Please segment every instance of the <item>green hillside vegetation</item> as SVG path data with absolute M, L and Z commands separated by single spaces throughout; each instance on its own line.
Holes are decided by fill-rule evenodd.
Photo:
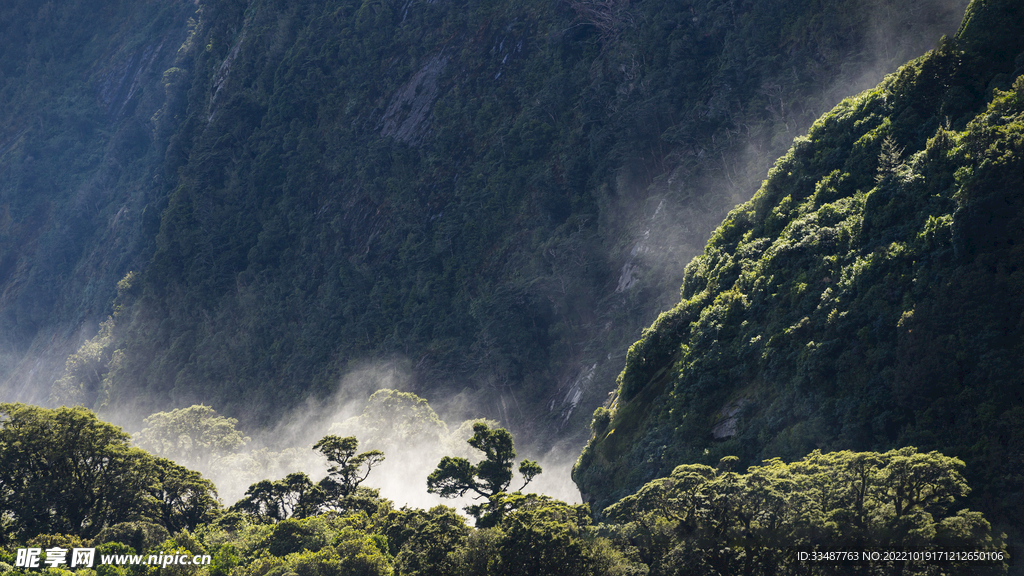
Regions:
M 881 52 L 903 60 L 925 31 L 939 27 L 944 3 L 782 1 L 423 3 L 251 0 L 108 4 L 77 0 L 61 4 L 6 3 L 1 9 L 0 93 L 9 106 L 0 111 L 0 294 L 4 399 L 43 381 L 55 409 L 0 403 L 0 574 L 38 573 L 15 567 L 17 549 L 96 546 L 100 553 L 210 553 L 212 564 L 196 568 L 97 567 L 82 576 L 196 573 L 205 576 L 311 576 L 319 574 L 670 575 L 695 574 L 1006 573 L 1010 538 L 1020 530 L 1024 428 L 1021 259 L 1024 176 L 1024 9 L 1018 0 L 973 0 L 957 36 L 819 118 L 776 164 L 753 199 L 732 211 L 682 277 L 668 271 L 704 241 L 704 226 L 743 196 L 770 160 Z M 404 358 L 416 389 L 454 400 L 452 422 L 478 406 L 537 444 L 578 434 L 587 419 L 593 436 L 573 471 L 587 504 L 575 505 L 514 490 L 541 472 L 537 462 L 521 461 L 517 480 L 512 431 L 476 420 L 452 430 L 424 400 L 408 392 L 379 390 L 361 413 L 300 448 L 249 450 L 237 423 L 266 424 L 311 395 L 328 398 L 344 373 L 372 359 Z M 450 507 L 400 508 L 380 495 L 373 472 L 402 441 L 416 438 L 441 455 L 436 470 L 412 483 L 440 495 L 477 494 L 471 521 Z M 992 563 L 800 564 L 793 554 L 839 546 L 961 549 L 998 554 Z M 629 348 L 614 397 L 592 416 L 574 408 L 598 405 L 613 351 L 658 307 L 673 282 L 683 297 Z M 192 467 L 262 475 L 237 502 L 220 502 L 215 485 Z M 89 409 L 112 415 L 131 408 L 142 429 L 135 442 L 181 462 L 149 454 Z M 329 464 L 323 480 L 288 465 L 296 452 L 320 453 Z M 39 367 L 49 355 L 64 370 Z
M 396 359 L 411 374 L 412 388 L 433 398 L 453 398 L 513 427 L 527 443 L 585 439 L 590 413 L 601 401 L 635 332 L 673 302 L 685 262 L 700 251 L 711 229 L 737 201 L 747 198 L 767 168 L 813 120 L 874 69 L 891 69 L 935 44 L 941 30 L 952 32 L 964 3 L 918 0 L 546 2 L 536 0 L 432 2 L 217 0 L 142 4 L 123 2 L 104 9 L 79 0 L 53 24 L 79 22 L 78 11 L 116 18 L 149 10 L 183 10 L 183 17 L 145 20 L 166 33 L 161 59 L 139 76 L 136 133 L 149 147 L 130 141 L 139 180 L 100 180 L 98 189 L 130 194 L 133 234 L 115 227 L 100 245 L 124 247 L 123 259 L 92 258 L 64 252 L 44 259 L 54 271 L 31 284 L 16 283 L 35 269 L 27 259 L 5 302 L 13 350 L 8 384 L 23 395 L 53 384 L 53 403 L 84 404 L 109 413 L 142 415 L 202 403 L 252 426 L 269 424 L 304 398 L 331 396 L 345 373 L 371 362 Z M 0 159 L 10 174 L 56 160 L 69 177 L 53 180 L 54 206 L 81 215 L 71 199 L 83 197 L 75 162 L 95 152 L 91 141 L 59 141 L 52 126 L 26 123 L 22 142 L 45 141 L 60 157 L 15 143 Z M 107 29 L 98 27 L 67 65 L 38 81 L 56 82 L 113 49 Z M 103 114 L 90 95 L 100 76 L 75 77 L 81 97 L 68 104 L 76 114 Z M 12 100 L 12 114 L 25 118 L 54 104 L 40 89 Z M 69 302 L 92 301 L 78 316 L 33 300 L 59 288 Z M 28 351 L 24 342 L 71 346 L 51 368 Z M 90 361 L 58 368 L 118 306 L 121 312 L 81 354 Z M 61 288 L 69 266 L 105 271 L 87 287 Z M 42 198 L 24 177 L 5 180 L 6 198 Z M 120 210 L 117 203 L 105 206 L 83 230 L 109 229 Z M 123 40 L 143 46 L 156 31 L 142 26 Z M 26 211 L 12 209 L 12 223 L 35 230 Z M 54 241 L 66 251 L 83 244 L 76 236 Z M 44 16 L 27 8 L 13 8 L 28 23 Z M 23 47 L 28 58 L 44 52 L 30 41 Z M 20 262 L 20 243 L 10 245 L 10 262 Z M 58 217 L 47 225 L 58 231 L 70 226 Z M 107 310 L 122 277 L 119 302 Z M 2 65 L 15 66 L 21 51 Z
M 191 2 L 70 0 L 58 2 L 4 2 L 0 7 L 0 245 L 0 387 L 4 400 L 23 396 L 44 402 L 67 357 L 108 317 L 116 285 L 130 270 L 143 268 L 153 247 L 159 221 L 158 205 L 166 179 L 162 168 L 167 140 L 177 128 L 175 117 L 184 98 L 174 87 L 173 61 L 188 32 L 188 20 L 196 8 Z
M 594 525 L 588 505 L 571 505 L 541 495 L 505 492 L 514 451 L 508 431 L 480 425 L 469 443 L 488 454 L 476 468 L 480 480 L 499 491 L 491 496 L 489 514 L 479 517 L 475 527 L 450 507 L 397 508 L 373 489 L 372 460 L 384 457 L 380 452 L 356 454 L 359 440 L 327 435 L 315 447 L 335 464 L 326 477 L 315 484 L 299 471 L 280 481 L 264 480 L 253 485 L 246 497 L 227 510 L 217 502 L 213 485 L 195 473 L 125 444 L 128 435 L 82 408 L 49 410 L 21 404 L 2 404 L 0 412 L 0 575 L 150 576 L 164 573 L 201 576 L 332 575 L 381 576 L 643 576 L 715 574 L 795 574 L 898 573 L 910 575 L 943 573 L 1006 574 L 1008 551 L 981 514 L 962 508 L 959 499 L 968 492 L 961 460 L 909 448 L 883 453 L 814 453 L 791 464 L 775 459 L 741 473 L 731 471 L 737 458 L 724 458 L 717 467 L 685 464 L 607 509 L 604 523 Z M 827 551 L 837 546 L 983 552 L 999 560 L 980 562 L 873 562 L 854 564 L 798 562 L 797 552 Z M 199 566 L 100 565 L 72 570 L 68 563 L 46 567 L 47 549 L 95 547 L 99 565 L 104 555 L 210 555 L 210 563 Z M 17 549 L 39 548 L 38 567 L 18 566 Z
M 594 415 L 594 435 L 574 470 L 574 479 L 598 511 L 681 465 L 713 465 L 725 456 L 737 456 L 739 467 L 778 457 L 790 462 L 815 450 L 887 451 L 909 445 L 963 459 L 967 481 L 975 488 L 969 502 L 999 523 L 1020 526 L 1024 422 L 1024 363 L 1024 275 L 1024 195 L 1024 7 L 1018 2 L 990 0 L 973 2 L 956 37 L 886 78 L 878 87 L 846 100 L 819 119 L 775 166 L 754 198 L 734 210 L 711 238 L 704 253 L 687 266 L 679 305 L 662 315 L 629 350 L 615 401 Z

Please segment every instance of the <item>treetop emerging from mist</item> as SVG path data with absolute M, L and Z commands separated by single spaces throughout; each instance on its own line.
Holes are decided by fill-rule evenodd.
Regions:
M 381 449 L 389 453 L 406 446 L 410 442 L 442 443 L 449 433 L 448 427 L 424 399 L 412 393 L 389 389 L 380 389 L 372 394 L 360 415 L 331 426 L 330 432 L 343 436 L 348 436 L 356 433 L 362 440 L 365 445 Z
M 201 466 L 215 459 L 237 451 L 251 440 L 235 427 L 239 420 L 221 416 L 211 407 L 203 405 L 194 405 L 187 408 L 155 413 L 144 420 L 146 427 L 136 435 L 134 442 L 138 447 L 174 460 L 184 465 Z
M 360 442 L 354 436 L 346 437 L 327 435 L 312 447 L 323 454 L 329 461 L 328 475 L 316 484 L 303 472 L 295 472 L 278 481 L 262 480 L 251 485 L 243 498 L 231 508 L 235 511 L 243 512 L 257 517 L 264 521 L 281 521 L 291 517 L 304 518 L 328 511 L 349 511 L 377 498 L 378 490 L 359 487 L 372 470 L 386 458 L 381 450 L 372 450 L 356 454 Z
M 981 513 L 964 508 L 962 499 L 969 491 L 961 459 L 907 447 L 887 452 L 814 452 L 791 464 L 776 458 L 738 473 L 736 457 L 724 457 L 717 466 L 684 464 L 606 509 L 601 524 L 593 525 L 589 505 L 571 505 L 537 494 L 508 493 L 515 453 L 510 432 L 478 422 L 468 443 L 485 456 L 478 466 L 463 458 L 446 457 L 428 482 L 436 493 L 486 496 L 486 503 L 466 508 L 477 520 L 474 530 L 450 507 L 398 508 L 362 483 L 384 455 L 376 450 L 360 452 L 357 438 L 328 435 L 313 446 L 331 462 L 329 475 L 316 484 L 302 471 L 252 484 L 245 498 L 225 514 L 218 505 L 213 484 L 192 471 L 128 445 L 128 435 L 84 408 L 47 409 L 19 404 L 0 404 L 0 574 L 28 576 L 29 572 L 8 568 L 14 561 L 13 548 L 97 546 L 98 553 L 150 554 L 183 548 L 214 557 L 210 570 L 197 576 L 267 576 L 273 574 L 458 575 L 659 576 L 719 573 L 760 575 L 845 573 L 833 565 L 794 565 L 789 552 L 798 546 L 812 551 L 823 546 L 912 547 L 918 550 L 971 550 L 986 554 L 987 563 L 949 563 L 952 573 L 1006 574 L 1006 544 Z M 904 564 L 902 574 L 935 574 L 934 564 L 911 561 Z M 855 573 L 890 573 L 891 564 L 874 561 Z M 518 467 L 527 482 L 541 471 L 537 464 L 526 460 Z
M 347 497 L 354 494 L 359 485 L 367 478 L 372 468 L 381 463 L 386 458 L 381 450 L 372 450 L 356 454 L 359 442 L 355 437 L 342 437 L 327 435 L 312 447 L 324 454 L 332 465 L 328 468 L 329 490 L 341 497 Z
M 484 460 L 475 465 L 465 458 L 445 456 L 427 479 L 428 491 L 446 498 L 462 497 L 471 492 L 478 498 L 486 498 L 491 500 L 506 492 L 513 476 L 513 463 L 516 455 L 511 433 L 502 428 L 491 428 L 485 423 L 479 422 L 474 425 L 474 435 L 467 441 L 471 446 L 484 453 Z M 543 471 L 536 461 L 524 460 L 520 463 L 519 470 L 525 481 L 520 490 L 526 486 L 533 478 Z M 482 514 L 488 510 L 488 505 L 468 506 L 468 511 L 480 520 Z

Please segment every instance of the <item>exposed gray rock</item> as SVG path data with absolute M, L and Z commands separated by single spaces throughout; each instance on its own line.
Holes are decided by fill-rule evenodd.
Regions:
M 742 398 L 724 406 L 719 413 L 721 419 L 712 427 L 711 432 L 715 439 L 724 439 L 732 437 L 737 434 L 738 426 L 738 419 L 737 415 L 743 407 L 749 403 L 749 399 Z
M 381 136 L 389 136 L 412 145 L 418 144 L 427 132 L 431 108 L 438 95 L 438 80 L 448 61 L 448 57 L 439 54 L 427 62 L 408 82 L 397 90 L 382 117 Z

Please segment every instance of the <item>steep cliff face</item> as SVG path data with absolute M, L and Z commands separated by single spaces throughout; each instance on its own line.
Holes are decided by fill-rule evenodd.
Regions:
M 820 118 L 775 166 L 753 199 L 733 210 L 713 235 L 704 252 L 687 266 L 680 304 L 662 315 L 629 350 L 610 418 L 605 414 L 573 472 L 578 486 L 600 508 L 684 463 L 716 463 L 725 455 L 737 455 L 744 466 L 775 456 L 794 460 L 814 450 L 881 449 L 911 445 L 964 459 L 972 476 L 975 503 L 1002 521 L 1019 519 L 1024 405 L 1024 291 L 1024 51 L 1024 8 L 1018 1 L 973 1 L 956 36 L 855 98 L 848 99 Z
M 67 251 L 88 236 L 95 247 L 43 258 L 53 269 L 30 289 L 12 279 L 8 313 L 12 363 L 32 366 L 51 341 L 70 353 L 112 309 L 115 285 L 130 269 L 137 273 L 121 285 L 117 316 L 63 374 L 7 370 L 8 389 L 29 387 L 42 399 L 59 375 L 54 401 L 150 412 L 204 401 L 250 425 L 272 419 L 307 396 L 330 396 L 345 372 L 383 359 L 404 367 L 411 387 L 436 405 L 471 406 L 514 427 L 523 441 L 551 442 L 554 437 L 584 439 L 592 410 L 603 401 L 634 332 L 672 304 L 685 266 L 732 204 L 749 196 L 764 170 L 805 126 L 857 83 L 928 49 L 942 33 L 953 33 L 963 2 L 901 0 L 766 2 L 434 2 L 206 0 L 151 9 L 95 9 L 113 33 L 89 35 L 71 66 L 90 71 L 87 82 L 63 67 L 48 82 L 72 75 L 104 122 L 126 122 L 124 156 L 96 155 L 107 129 L 94 142 L 75 132 L 62 155 L 4 152 L 5 170 L 24 171 L 45 161 L 45 173 L 69 171 L 60 196 L 32 211 L 18 208 L 13 219 Z M 74 274 L 83 274 L 67 298 L 76 315 L 43 296 Z M 27 188 L 9 197 L 44 198 L 44 192 Z M 66 100 L 40 98 L 38 108 L 50 110 Z M 26 223 L 52 208 L 65 216 Z M 11 244 L 12 263 L 26 251 Z M 63 239 L 77 225 L 85 236 Z M 26 278 L 37 265 L 22 259 Z M 97 168 L 75 167 L 89 157 Z
M 196 10 L 194 3 L 183 1 L 100 2 L 77 0 L 59 3 L 5 2 L 0 8 L 0 396 L 45 402 L 68 354 L 75 351 L 109 313 L 116 283 L 130 270 L 142 268 L 149 257 L 165 185 L 161 168 L 166 139 L 176 129 L 177 97 L 174 74 L 168 74 L 188 33 L 188 19 Z

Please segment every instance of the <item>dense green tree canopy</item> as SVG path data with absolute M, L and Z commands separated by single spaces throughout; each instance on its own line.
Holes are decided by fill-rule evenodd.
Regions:
M 256 420 L 312 392 L 329 395 L 341 372 L 381 352 L 409 356 L 420 385 L 489 399 L 494 413 L 546 414 L 541 430 L 566 426 L 590 385 L 616 345 L 610 327 L 629 324 L 658 302 L 652 264 L 631 257 L 660 249 L 635 238 L 657 237 L 697 205 L 711 215 L 747 191 L 745 169 L 770 159 L 817 106 L 810 100 L 870 39 L 861 26 L 887 8 L 899 33 L 940 0 L 905 11 L 897 0 L 613 2 L 356 3 L 349 0 L 170 0 L 165 8 L 139 0 L 137 13 L 176 31 L 137 39 L 99 17 L 113 15 L 130 28 L 127 5 L 80 0 L 41 5 L 14 0 L 1 6 L 0 71 L 0 306 L 0 347 L 38 346 L 55 317 L 99 317 L 111 294 L 89 284 L 78 297 L 57 287 L 101 265 L 119 277 L 133 261 L 147 264 L 135 282 L 126 277 L 118 315 L 90 340 L 85 328 L 62 338 L 78 346 L 53 389 L 55 399 L 186 405 L 215 395 Z M 516 455 L 509 431 L 477 422 L 468 444 L 481 458 L 445 457 L 427 482 L 441 496 L 477 495 L 477 530 L 449 508 L 399 509 L 364 484 L 383 453 L 359 450 L 356 437 L 326 436 L 315 446 L 331 463 L 319 485 L 299 471 L 253 484 L 235 512 L 220 515 L 213 485 L 186 468 L 129 446 L 126 434 L 85 409 L 0 404 L 0 573 L 10 573 L 14 548 L 95 545 L 101 553 L 210 553 L 216 560 L 198 576 L 628 574 L 632 575 L 1006 572 L 1007 547 L 987 518 L 1020 526 L 1022 494 L 1024 311 L 1024 6 L 1017 0 L 974 0 L 957 37 L 824 116 L 776 165 L 753 200 L 732 212 L 685 274 L 680 305 L 662 315 L 628 352 L 617 392 L 593 417 L 593 438 L 574 473 L 603 523 L 593 526 L 589 507 L 509 491 Z M 234 423 L 202 405 L 156 415 L 148 435 L 192 463 L 221 455 L 244 442 Z M 838 546 L 982 551 L 999 560 L 947 566 L 914 560 L 834 566 L 793 564 L 792 550 Z M 392 410 L 404 439 L 444 430 L 436 414 L 412 394 L 384 392 L 367 409 L 367 424 L 383 437 Z M 73 77 L 57 111 L 34 107 L 54 82 Z M 674 223 L 637 234 L 631 222 L 655 217 L 667 203 Z M 572 384 L 560 413 L 553 382 Z M 529 484 L 541 466 L 524 460 L 518 470 Z M 106 566 L 80 576 L 138 571 Z
M 669 477 L 655 480 L 605 510 L 605 521 L 616 524 L 619 536 L 641 544 L 644 559 L 652 568 L 674 566 L 684 562 L 697 572 L 776 574 L 801 571 L 795 552 L 829 548 L 860 550 L 949 548 L 997 551 L 1005 545 L 992 535 L 989 523 L 979 513 L 960 508 L 957 502 L 970 491 L 962 474 L 964 462 L 933 452 L 925 454 L 909 447 L 884 453 L 814 452 L 801 460 L 787 464 L 777 458 L 739 473 L 729 471 L 736 458 L 725 459 L 718 469 L 698 464 L 678 466 Z M 907 563 L 908 571 L 929 569 L 929 562 Z M 835 567 L 822 565 L 818 568 L 824 573 Z
M 1019 1 L 974 2 L 958 35 L 884 80 L 878 87 L 843 102 L 819 119 L 774 167 L 753 200 L 736 208 L 715 232 L 702 255 L 688 264 L 679 304 L 661 315 L 629 350 L 608 421 L 595 419 L 594 437 L 576 465 L 573 478 L 599 509 L 684 464 L 714 465 L 722 456 L 735 455 L 743 467 L 778 456 L 791 461 L 815 449 L 881 451 L 910 444 L 963 459 L 975 490 L 970 503 L 1000 521 L 1018 524 L 1022 508 L 1021 474 L 1024 395 L 1020 374 L 1024 371 L 1023 270 L 1024 188 L 1024 9 Z
M 165 458 L 155 458 L 155 483 L 150 490 L 155 498 L 159 514 L 154 518 L 169 531 L 174 532 L 185 529 L 193 530 L 199 525 L 213 520 L 219 513 L 220 504 L 215 486 L 198 472 L 179 465 Z
M 262 480 L 250 486 L 242 499 L 233 505 L 231 510 L 247 513 L 265 521 L 276 522 L 291 518 L 303 518 L 313 515 L 318 511 L 324 500 L 323 490 L 314 484 L 305 473 L 295 472 L 278 481 Z
M 443 506 L 438 506 L 428 511 L 415 527 L 410 536 L 403 544 L 401 553 L 396 557 L 396 566 L 400 574 L 412 576 L 445 576 L 459 572 L 462 562 L 460 553 L 465 547 L 468 536 L 471 530 L 466 524 L 465 519 L 453 509 Z
M 815 452 L 791 463 L 775 458 L 738 473 L 736 457 L 723 457 L 716 467 L 686 463 L 607 508 L 596 526 L 587 504 L 572 505 L 541 495 L 506 492 L 514 454 L 507 432 L 480 424 L 473 445 L 496 461 L 506 455 L 497 484 L 472 476 L 480 489 L 503 488 L 471 511 L 480 519 L 474 529 L 453 509 L 441 505 L 427 510 L 396 506 L 361 484 L 369 471 L 354 439 L 326 436 L 316 449 L 332 457 L 334 482 L 359 481 L 340 504 L 328 501 L 323 483 L 315 484 L 303 471 L 256 483 L 230 513 L 218 514 L 213 486 L 196 473 L 128 446 L 126 434 L 82 408 L 50 410 L 15 404 L 0 405 L 0 518 L 4 519 L 0 556 L 0 574 L 23 576 L 39 572 L 14 567 L 16 548 L 95 547 L 98 555 L 210 555 L 211 563 L 203 566 L 171 566 L 161 570 L 173 575 L 240 576 L 355 574 L 374 576 L 692 576 L 711 574 L 767 575 L 894 573 L 925 576 L 938 573 L 1005 574 L 1008 548 L 983 515 L 961 506 L 969 490 L 960 459 L 907 447 L 887 452 Z M 793 559 L 797 551 L 824 551 L 838 547 L 856 550 L 970 551 L 987 554 L 985 561 L 879 561 L 799 563 Z M 92 571 L 75 569 L 77 576 L 144 574 L 153 568 L 106 565 Z
M 172 530 L 191 528 L 210 519 L 219 506 L 213 485 L 196 473 L 163 459 L 156 459 L 144 451 L 129 445 L 129 435 L 116 426 L 101 421 L 88 409 L 64 407 L 52 410 L 21 404 L 0 404 L 0 537 L 5 542 L 28 539 L 39 534 L 55 533 L 74 534 L 90 538 L 108 526 L 127 521 L 148 520 L 162 524 Z

